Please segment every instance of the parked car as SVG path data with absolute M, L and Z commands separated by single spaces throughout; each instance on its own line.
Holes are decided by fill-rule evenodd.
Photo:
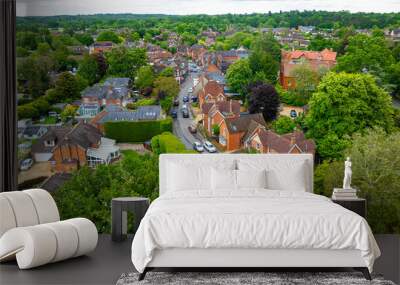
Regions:
M 183 104 L 182 107 L 182 109 L 188 109 L 188 108 L 187 104 Z
M 193 143 L 193 149 L 199 152 L 203 152 L 204 151 L 204 147 L 203 146 L 200 142 L 196 141 Z
M 176 110 L 172 110 L 171 113 L 171 117 L 175 119 L 176 118 L 178 117 L 178 114 Z
M 191 87 L 189 88 L 188 89 L 188 93 L 192 93 L 193 92 L 193 88 Z
M 193 103 L 196 103 L 198 100 L 199 99 L 195 96 L 192 96 L 191 99 Z
M 290 117 L 292 118 L 296 118 L 297 116 L 297 112 L 295 110 L 291 110 L 290 113 Z
M 20 170 L 27 170 L 31 168 L 33 164 L 33 160 L 31 158 L 27 158 L 27 159 L 22 160 L 20 164 Z
M 189 118 L 189 113 L 187 109 L 188 108 L 183 108 L 182 110 L 182 114 L 183 118 Z
M 145 141 L 143 144 L 144 148 L 150 151 L 152 151 L 151 142 L 151 140 L 147 140 L 149 141 Z
M 206 140 L 203 144 L 204 148 L 209 152 L 211 153 L 215 153 L 217 151 L 215 147 L 211 142 L 207 141 Z
M 189 97 L 188 96 L 184 96 L 183 98 L 183 102 L 186 102 L 184 103 L 189 102 Z
M 179 106 L 179 99 L 175 99 L 173 103 L 173 104 L 175 107 Z
M 193 134 L 197 133 L 197 126 L 195 124 L 191 124 L 188 128 L 189 132 Z

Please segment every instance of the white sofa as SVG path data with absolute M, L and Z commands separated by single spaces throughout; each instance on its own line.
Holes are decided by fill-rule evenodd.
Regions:
M 56 204 L 52 197 L 47 191 L 40 189 L 31 189 L 31 190 L 8 192 L 0 193 L 0 262 L 16 259 L 20 269 L 27 269 L 62 260 L 86 254 L 94 250 L 96 247 L 98 239 L 98 234 L 95 226 L 90 220 L 83 218 L 78 218 L 61 221 Z

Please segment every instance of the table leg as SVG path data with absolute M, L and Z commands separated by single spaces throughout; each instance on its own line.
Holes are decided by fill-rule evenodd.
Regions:
M 121 204 L 112 202 L 112 241 L 121 241 L 123 240 L 122 233 L 122 209 Z

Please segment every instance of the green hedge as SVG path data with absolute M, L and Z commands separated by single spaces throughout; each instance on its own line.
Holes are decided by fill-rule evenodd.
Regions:
M 186 148 L 184 144 L 180 141 L 178 137 L 174 136 L 173 134 L 169 132 L 165 132 L 152 138 L 151 142 L 151 146 L 154 153 L 158 154 L 167 153 L 194 153 L 194 151 L 190 150 L 186 150 Z
M 125 122 L 108 122 L 104 124 L 105 133 L 106 137 L 114 139 L 118 142 L 134 143 L 135 142 L 143 142 L 149 140 L 153 137 L 164 132 L 168 131 L 172 131 L 172 118 L 168 117 L 166 120 L 152 121 Z

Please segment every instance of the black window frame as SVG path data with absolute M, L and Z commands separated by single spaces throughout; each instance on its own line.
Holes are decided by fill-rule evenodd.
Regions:
M 16 53 L 15 49 L 16 23 L 16 0 L 0 0 L 0 192 L 7 191 L 17 191 L 18 164 L 17 157 L 17 110 L 16 77 Z

